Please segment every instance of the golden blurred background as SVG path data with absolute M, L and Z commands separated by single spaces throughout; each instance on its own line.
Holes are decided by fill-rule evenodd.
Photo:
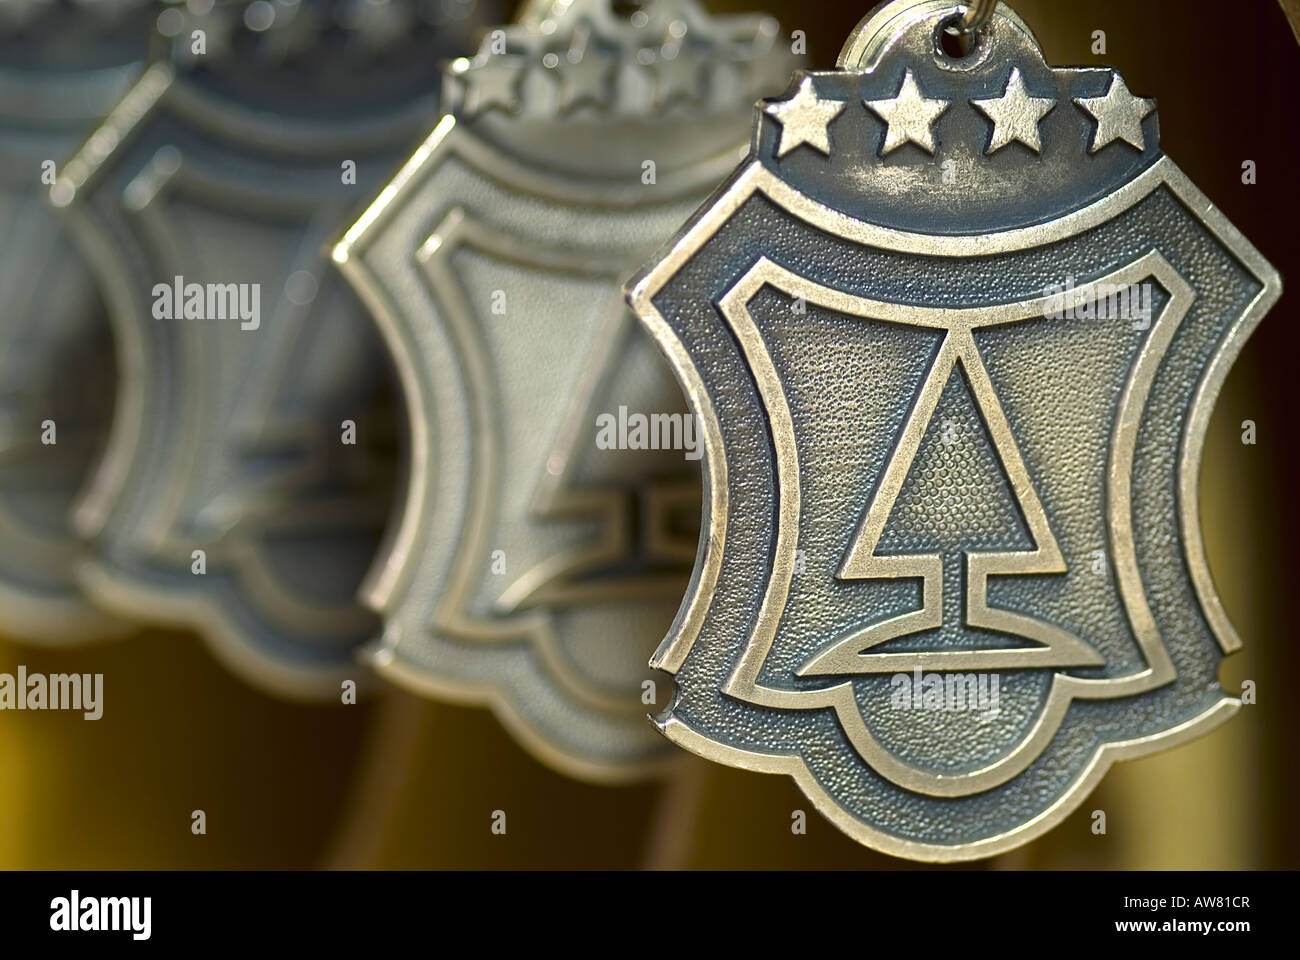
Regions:
M 668 783 L 612 788 L 574 783 L 536 762 L 483 710 L 440 705 L 385 688 L 355 706 L 307 707 L 277 701 L 234 680 L 193 635 L 150 631 L 94 647 L 55 651 L 0 641 L 0 672 L 103 672 L 106 676 L 104 718 L 91 724 L 68 712 L 6 712 L 0 725 L 0 868 L 270 867 L 413 868 L 919 868 L 861 848 L 818 816 L 790 779 L 738 771 L 689 757 L 680 776 Z M 1289 595 L 1300 579 L 1300 513 L 1289 485 L 1298 467 L 1294 362 L 1300 342 L 1293 296 L 1284 295 L 1243 351 L 1219 399 L 1205 446 L 1201 510 L 1211 570 L 1245 647 L 1223 666 L 1227 688 L 1256 680 L 1259 702 L 1199 741 L 1153 757 L 1117 765 L 1078 811 L 1043 838 L 1019 850 L 963 869 L 1072 868 L 1279 868 L 1300 866 L 1300 833 L 1290 812 L 1300 808 L 1295 742 L 1300 714 L 1285 685 L 1300 669 Z M 1131 2 L 1018 0 L 1013 5 L 1039 36 L 1050 64 L 1113 65 L 1138 95 L 1158 98 L 1163 148 L 1288 279 L 1300 277 L 1300 244 L 1295 243 L 1300 137 L 1296 124 L 1300 49 L 1277 0 Z M 827 69 L 868 3 L 759 3 L 789 30 L 805 30 L 812 66 Z M 806 836 L 791 833 L 791 812 L 808 810 Z M 1107 811 L 1108 834 L 1092 834 L 1090 812 Z M 490 832 L 492 810 L 507 811 L 508 833 Z M 742 11 L 749 3 L 710 0 L 713 12 Z M 207 834 L 191 833 L 191 812 L 206 812 Z M 1257 444 L 1240 442 L 1244 419 L 1257 424 Z M 1256 161 L 1258 183 L 1242 184 L 1243 161 Z M 1106 32 L 1106 54 L 1091 52 L 1097 30 Z

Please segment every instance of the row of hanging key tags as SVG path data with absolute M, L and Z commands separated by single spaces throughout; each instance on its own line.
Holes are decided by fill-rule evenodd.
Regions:
M 692 1 L 535 0 L 449 67 L 502 11 L 459 0 L 19 3 L 0 0 L 5 431 L 0 474 L 0 631 L 59 644 L 119 635 L 138 622 L 192 627 L 247 680 L 279 695 L 329 700 L 370 671 L 432 697 L 488 705 L 533 753 L 571 775 L 607 782 L 656 775 L 689 750 L 744 769 L 790 774 L 837 827 L 879 850 L 926 860 L 970 859 L 1009 849 L 1049 829 L 1079 804 L 1109 765 L 1209 731 L 1242 705 L 1218 685 L 1218 664 L 1241 645 L 1214 591 L 1199 530 L 1196 478 L 1211 408 L 1236 353 L 1281 290 L 1276 272 L 1160 150 L 1154 106 L 1108 67 L 1052 68 L 1026 25 L 1005 3 L 893 0 L 863 19 L 831 72 L 798 72 L 797 44 L 765 15 L 708 16 Z M 979 710 L 945 710 L 953 678 L 978 685 Z M 1141 317 L 1097 324 L 1119 290 Z
M 605 781 L 650 776 L 677 752 L 645 719 L 667 684 L 646 665 L 682 598 L 698 543 L 701 442 L 669 367 L 627 309 L 620 287 L 744 155 L 757 96 L 781 88 L 798 62 L 770 16 L 709 16 L 693 2 L 528 2 L 507 27 L 499 4 L 469 0 L 21 3 L 0 0 L 6 236 L 0 257 L 5 353 L 5 453 L 0 476 L 0 631 L 14 638 L 62 645 L 122 635 L 143 622 L 194 628 L 236 673 L 275 695 L 335 702 L 363 664 L 419 692 L 492 705 L 529 746 L 562 771 Z M 608 439 L 592 425 L 609 410 Z

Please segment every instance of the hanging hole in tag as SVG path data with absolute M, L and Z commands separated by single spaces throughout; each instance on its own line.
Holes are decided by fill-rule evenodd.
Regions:
M 938 47 L 947 56 L 955 60 L 965 59 L 977 45 L 977 38 L 973 32 L 962 29 L 962 16 L 954 16 L 942 22 L 937 35 Z
M 953 70 L 968 70 L 978 66 L 987 59 L 990 48 L 990 31 L 986 25 L 972 31 L 964 27 L 962 14 L 955 14 L 940 21 L 934 30 L 934 48 L 936 63 L 943 68 Z

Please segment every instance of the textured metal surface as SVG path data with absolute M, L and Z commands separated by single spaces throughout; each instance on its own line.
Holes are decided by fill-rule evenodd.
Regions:
M 862 23 L 831 72 L 798 75 L 787 97 L 766 106 L 750 158 L 631 289 L 631 303 L 668 354 L 706 431 L 706 531 L 689 595 L 653 663 L 677 675 L 677 700 L 656 719 L 666 736 L 704 756 L 747 769 L 790 774 L 832 822 L 863 843 L 900 856 L 957 861 L 1004 851 L 1043 833 L 1078 805 L 1112 762 L 1180 742 L 1217 724 L 1239 708 L 1216 679 L 1222 656 L 1240 647 L 1207 571 L 1197 516 L 1197 473 L 1208 416 L 1233 357 L 1281 289 L 1279 276 L 1159 149 L 1154 102 L 1135 97 L 1108 68 L 1050 69 L 1025 25 L 1003 4 L 963 59 L 945 55 L 938 38 L 963 4 L 893 2 Z M 957 696 L 997 685 L 996 700 Z M 1111 292 L 1137 295 L 1127 312 Z
M 46 194 L 55 169 L 89 128 L 102 119 L 145 66 L 147 24 L 156 11 L 148 0 L 124 0 L 90 9 L 70 1 L 34 5 L 0 0 L 0 305 L 0 380 L 5 385 L 0 398 L 0 633 L 30 641 L 58 644 L 121 634 L 127 623 L 98 609 L 83 596 L 74 576 L 82 545 L 70 526 L 71 505 L 108 436 L 114 387 L 108 317 L 89 270 L 48 205 Z
M 603 0 L 526 6 L 517 25 L 488 36 L 478 57 L 451 65 L 450 108 L 422 148 L 335 250 L 335 257 L 374 311 L 392 349 L 411 414 L 411 476 L 401 517 L 366 592 L 386 623 L 372 660 L 381 673 L 423 693 L 492 705 L 515 735 L 546 762 L 583 778 L 620 781 L 660 769 L 675 753 L 646 723 L 646 657 L 664 635 L 686 585 L 698 538 L 699 468 L 687 449 L 604 449 L 596 441 L 601 416 L 685 415 L 684 401 L 669 369 L 622 302 L 621 282 L 696 207 L 743 151 L 755 96 L 783 80 L 794 64 L 769 17 L 706 18 L 692 2 L 657 2 L 624 17 Z
M 328 246 L 421 136 L 438 100 L 437 58 L 464 49 L 474 24 L 470 3 L 445 7 L 458 15 L 380 38 L 344 17 L 350 4 L 321 1 L 278 10 L 270 27 L 254 18 L 272 12 L 269 5 L 219 4 L 198 15 L 174 7 L 158 18 L 159 32 L 173 38 L 171 56 L 153 64 L 61 171 L 50 197 L 63 209 L 109 306 L 121 375 L 110 445 L 75 516 L 80 531 L 93 541 L 93 556 L 82 566 L 82 582 L 103 605 L 143 620 L 192 626 L 204 632 L 219 655 L 252 682 L 282 695 L 338 697 L 340 679 L 356 677 L 353 649 L 372 634 L 376 620 L 356 604 L 355 591 L 381 537 L 394 479 L 382 451 L 394 417 L 375 408 L 387 375 L 381 346 L 361 306 L 327 262 Z M 239 291 L 248 317 L 207 297 L 197 311 L 161 300 L 176 281 Z M 194 31 L 202 29 L 207 52 L 194 54 Z M 355 444 L 345 443 L 345 420 L 355 423 Z

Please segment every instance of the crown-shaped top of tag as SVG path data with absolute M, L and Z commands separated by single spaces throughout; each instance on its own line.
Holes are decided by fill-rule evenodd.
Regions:
M 475 56 L 454 61 L 447 76 L 446 103 L 466 119 L 494 110 L 545 118 L 599 115 L 634 115 L 683 108 L 699 112 L 730 110 L 770 89 L 795 66 L 795 57 L 777 42 L 778 22 L 765 15 L 708 16 L 694 0 L 653 0 L 641 4 L 605 0 L 536 0 L 524 6 L 515 24 L 489 31 Z

